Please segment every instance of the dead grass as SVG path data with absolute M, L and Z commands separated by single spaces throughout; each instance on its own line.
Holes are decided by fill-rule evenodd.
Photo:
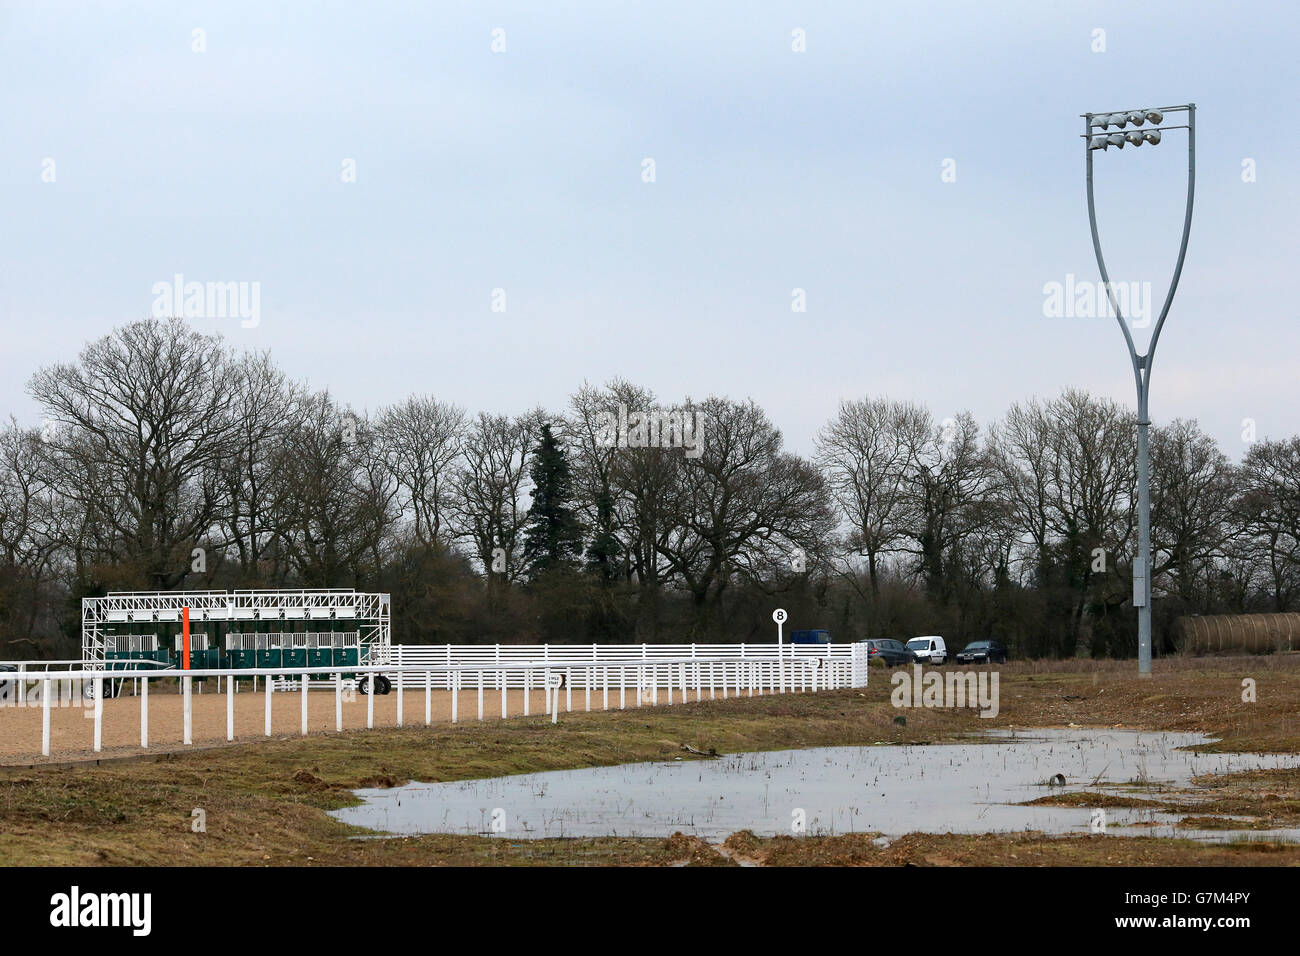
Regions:
M 1023 802 L 1019 805 L 1030 806 L 1091 807 L 1114 808 L 1143 808 L 1158 809 L 1164 806 L 1162 803 L 1150 800 L 1103 793 L 1081 792 L 1070 792 L 1050 795 Z
M 976 836 L 912 834 L 881 848 L 864 835 L 765 839 L 738 833 L 724 844 L 730 858 L 692 838 L 664 840 L 601 839 L 517 841 L 467 836 L 364 839 L 323 812 L 355 802 L 349 790 L 419 780 L 432 782 L 690 756 L 681 745 L 726 752 L 823 746 L 920 743 L 971 739 L 989 727 L 1103 726 L 1208 733 L 1222 738 L 1205 749 L 1293 752 L 1300 748 L 1300 657 L 1158 661 L 1155 677 L 1140 681 L 1132 664 L 1078 664 L 1074 670 L 1028 663 L 1001 666 L 1001 713 L 989 721 L 972 711 L 910 710 L 905 725 L 895 724 L 887 676 L 873 673 L 871 688 L 806 695 L 768 696 L 617 712 L 563 715 L 558 727 L 541 718 L 330 734 L 239 744 L 129 761 L 0 769 L 0 865 L 30 864 L 191 865 L 534 865 L 538 864 L 713 865 L 730 863 L 873 865 L 1203 865 L 1300 862 L 1300 848 L 1255 841 L 1216 846 L 1152 838 L 1050 837 L 1038 834 Z M 1229 813 L 1249 803 L 1251 815 L 1292 822 L 1300 815 L 1300 773 L 1243 773 L 1200 781 L 1214 796 L 1197 814 Z M 1257 681 L 1258 703 L 1241 702 L 1242 677 Z M 207 833 L 191 832 L 191 810 L 205 810 Z

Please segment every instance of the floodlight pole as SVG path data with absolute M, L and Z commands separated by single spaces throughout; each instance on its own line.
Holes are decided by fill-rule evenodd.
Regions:
M 1137 425 L 1139 533 L 1138 550 L 1133 562 L 1134 593 L 1133 600 L 1138 612 L 1139 647 L 1139 676 L 1150 676 L 1152 663 L 1151 590 L 1152 567 L 1150 533 L 1149 454 L 1149 393 L 1151 368 L 1155 349 L 1179 282 L 1187 248 L 1193 207 L 1195 176 L 1195 103 L 1182 107 L 1165 108 L 1165 113 L 1184 109 L 1188 115 L 1188 173 L 1185 216 L 1180 248 L 1173 276 L 1146 353 L 1139 355 L 1112 288 L 1100 246 L 1094 202 L 1093 153 L 1090 144 L 1094 114 L 1085 114 L 1085 144 L 1088 211 L 1093 245 L 1104 287 L 1128 347 L 1136 384 L 1138 415 Z

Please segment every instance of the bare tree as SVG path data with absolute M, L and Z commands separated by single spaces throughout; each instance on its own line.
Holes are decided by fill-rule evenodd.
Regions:
M 968 412 L 963 412 L 935 426 L 919 451 L 910 474 L 907 523 L 909 543 L 907 549 L 916 559 L 917 567 L 931 594 L 942 597 L 947 585 L 947 562 L 957 557 L 964 540 L 987 524 L 990 518 L 988 503 L 995 499 L 991 492 L 995 477 L 992 462 L 981 439 L 979 426 Z
M 757 404 L 710 397 L 694 409 L 702 418 L 702 455 L 691 459 L 674 450 L 660 450 L 672 456 L 679 478 L 668 503 L 674 519 L 663 544 L 656 545 L 692 598 L 697 614 L 697 628 L 706 633 L 718 629 L 721 598 L 737 573 L 755 581 L 759 567 L 777 560 L 787 566 L 798 556 L 810 562 L 820 558 L 834 522 L 824 481 L 812 464 L 782 451 L 783 438 Z
M 1203 433 L 1195 422 L 1178 420 L 1153 429 L 1151 438 L 1153 574 L 1168 576 L 1185 609 L 1210 614 L 1211 582 L 1216 562 L 1223 558 L 1225 545 L 1235 532 L 1231 522 L 1236 479 L 1235 470 L 1212 437 Z
M 84 513 L 105 521 L 118 544 L 116 555 L 153 588 L 172 588 L 190 573 L 190 551 L 214 522 L 222 502 L 217 466 L 230 455 L 240 426 L 234 413 L 236 365 L 219 339 L 192 331 L 180 319 L 134 322 L 87 346 L 76 364 L 59 364 L 40 370 L 30 381 L 29 392 L 43 407 L 51 423 L 53 480 L 62 495 L 78 503 Z
M 619 447 L 606 426 L 611 418 L 618 419 L 619 407 L 638 412 L 656 412 L 661 409 L 652 392 L 621 379 L 613 379 L 601 389 L 585 384 L 570 397 L 570 410 L 565 429 L 577 499 L 586 527 L 591 531 L 592 543 L 588 553 L 590 568 L 605 582 L 631 578 L 647 566 L 643 559 L 654 550 L 639 550 L 636 543 L 638 518 L 643 500 L 637 495 L 640 485 L 633 462 L 646 462 L 651 456 L 638 454 L 643 450 Z M 654 569 L 650 568 L 640 579 L 654 579 Z
M 1000 476 L 999 495 L 1008 503 L 1008 512 L 1034 548 L 1036 586 L 1058 589 L 1067 616 L 1055 652 L 1073 657 L 1090 603 L 1120 604 L 1128 593 L 1120 585 L 1118 556 L 1128 554 L 1132 544 L 1136 466 L 1133 414 L 1112 401 L 1096 399 L 1079 390 L 1066 389 L 1058 399 L 1012 406 L 1005 421 L 993 430 L 992 455 Z
M 463 461 L 454 481 L 453 522 L 456 536 L 469 541 L 487 576 L 490 597 L 499 586 L 516 581 L 522 572 L 517 556 L 528 506 L 523 497 L 527 489 L 529 460 L 539 426 L 547 417 L 539 409 L 515 418 L 480 413 L 470 424 L 463 443 Z
M 338 405 L 327 392 L 313 394 L 306 402 L 304 421 L 288 436 L 276 474 L 284 486 L 275 493 L 284 510 L 273 519 L 283 531 L 279 539 L 306 585 L 337 587 L 346 582 L 357 582 L 367 567 L 376 572 L 381 544 L 395 516 L 395 488 L 378 454 L 376 434 L 365 419 Z
M 1300 590 L 1300 436 L 1285 440 L 1263 441 L 1252 445 L 1242 463 L 1242 488 L 1235 510 L 1245 528 L 1258 542 L 1257 551 L 1266 563 L 1275 611 L 1290 610 Z
M 879 597 L 880 558 L 896 550 L 907 534 L 903 523 L 908 514 L 909 478 L 934 427 L 930 413 L 918 405 L 881 398 L 841 402 L 836 418 L 823 427 L 816 440 L 818 463 L 826 473 L 829 487 L 842 514 L 851 527 L 846 544 L 854 552 L 865 557 L 873 601 Z
M 57 573 L 56 558 L 60 542 L 58 501 L 45 476 L 48 472 L 39 433 L 33 429 L 22 429 L 13 419 L 0 433 L 0 647 L 14 651 L 21 645 L 26 649 L 22 656 L 31 657 L 38 644 L 36 634 L 39 617 L 48 610 L 49 590 Z
M 452 488 L 466 425 L 464 409 L 424 396 L 412 396 L 403 403 L 387 408 L 380 414 L 377 424 L 384 454 L 392 475 L 402 490 L 404 510 L 410 514 L 414 539 L 424 547 L 446 542 L 448 535 L 448 515 L 452 505 Z
M 1027 539 L 1032 552 L 1034 583 L 1043 584 L 1049 580 L 1053 554 L 1053 507 L 1056 496 L 1053 484 L 1053 449 L 1059 446 L 1055 436 L 1055 425 L 1047 408 L 1039 401 L 1033 400 L 1023 405 L 1013 404 L 1002 422 L 990 428 L 990 449 L 994 466 L 998 469 L 1002 495 L 1014 525 Z
M 295 490 L 292 483 L 285 480 L 284 471 L 293 460 L 282 452 L 305 422 L 307 397 L 301 385 L 289 382 L 285 374 L 272 363 L 267 352 L 244 356 L 237 366 L 232 410 L 237 424 L 237 437 L 230 454 L 220 465 L 226 503 L 214 530 L 214 544 L 219 547 L 235 546 L 241 580 L 251 585 L 263 579 L 263 562 L 270 562 L 269 578 L 281 581 L 285 570 L 273 545 L 285 532 L 276 525 L 276 518 L 288 512 Z

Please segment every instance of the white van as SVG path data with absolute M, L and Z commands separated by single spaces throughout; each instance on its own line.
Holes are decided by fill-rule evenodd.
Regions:
M 918 662 L 927 662 L 938 665 L 945 663 L 947 656 L 946 644 L 942 636 L 920 636 L 907 641 L 906 647 L 915 654 Z

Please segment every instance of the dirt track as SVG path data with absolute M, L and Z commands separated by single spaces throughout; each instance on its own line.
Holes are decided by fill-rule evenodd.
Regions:
M 183 700 L 175 686 L 156 686 L 149 693 L 149 751 L 140 748 L 141 699 L 130 695 L 104 701 L 101 753 L 93 752 L 93 706 L 51 707 L 51 757 L 41 757 L 42 713 L 40 706 L 0 706 L 0 764 L 30 764 L 111 757 L 183 748 Z M 193 742 L 196 747 L 227 743 L 227 698 L 210 684 L 200 693 L 196 687 L 193 699 Z M 234 733 L 235 743 L 265 739 L 265 693 L 243 685 L 235 696 Z M 300 736 L 301 692 L 285 691 L 272 694 L 272 737 Z M 308 733 L 334 733 L 336 727 L 335 696 L 331 689 L 314 689 L 308 692 Z M 342 707 L 343 730 L 355 730 L 367 727 L 367 696 L 357 693 L 344 696 Z M 414 727 L 425 723 L 425 691 L 408 688 L 403 695 L 403 726 Z M 374 698 L 374 728 L 397 727 L 397 691 Z M 451 721 L 452 693 L 435 690 L 429 696 L 431 722 Z M 461 690 L 458 702 L 458 718 L 461 722 L 478 720 L 478 690 Z M 501 719 L 501 693 L 497 690 L 483 690 L 483 720 Z M 521 689 L 507 692 L 507 717 L 524 716 L 524 695 Z M 529 693 L 529 713 L 534 716 L 544 713 L 546 692 L 538 687 Z M 583 711 L 587 708 L 586 690 L 572 690 L 572 710 Z M 602 691 L 592 689 L 590 707 L 594 712 L 603 709 Z M 609 709 L 619 707 L 618 689 L 610 689 Z M 636 707 L 636 690 L 627 690 L 626 706 Z M 668 688 L 659 688 L 659 706 L 668 704 Z M 566 709 L 565 691 L 560 692 L 560 712 Z M 681 702 L 681 690 L 674 690 L 672 701 Z M 648 694 L 643 706 L 651 706 Z

